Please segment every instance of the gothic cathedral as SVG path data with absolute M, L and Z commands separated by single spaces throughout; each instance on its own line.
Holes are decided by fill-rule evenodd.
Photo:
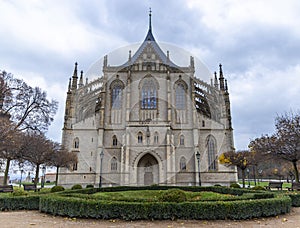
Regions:
M 108 61 L 108 55 L 104 57 L 102 70 L 94 81 L 84 82 L 83 73 L 78 76 L 76 63 L 73 75 L 70 79 L 66 102 L 62 141 L 63 146 L 78 156 L 78 163 L 69 168 L 60 168 L 58 184 L 69 188 L 75 184 L 101 186 L 116 186 L 125 185 L 130 186 L 153 185 L 213 185 L 217 184 L 226 185 L 237 181 L 236 167 L 226 167 L 218 162 L 218 157 L 221 153 L 234 149 L 230 104 L 227 82 L 224 77 L 221 64 L 219 68 L 219 76 L 215 73 L 210 82 L 205 82 L 195 75 L 195 63 L 194 58 L 190 57 L 189 66 L 179 66 L 170 59 L 169 52 L 164 53 L 156 41 L 152 33 L 150 12 L 149 17 L 149 28 L 145 39 L 133 55 L 129 50 L 128 59 L 124 64 L 117 66 L 109 66 Z

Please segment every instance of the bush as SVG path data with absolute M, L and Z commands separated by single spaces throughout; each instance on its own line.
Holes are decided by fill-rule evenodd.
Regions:
M 288 193 L 287 195 L 291 198 L 292 202 L 292 206 L 295 207 L 300 207 L 300 194 L 294 193 Z
M 162 202 L 177 202 L 177 203 L 186 201 L 187 200 L 186 195 L 184 191 L 179 189 L 170 189 L 161 193 L 161 194 L 158 199 Z
M 18 188 L 14 189 L 14 191 L 12 193 L 13 196 L 25 196 L 29 194 L 26 192 L 21 188 Z
M 30 195 L 32 196 L 24 196 L 14 197 L 16 196 L 10 197 L 0 198 L 0 211 L 9 210 L 38 210 L 39 208 L 39 196 L 35 195 Z
M 83 187 L 79 184 L 75 184 L 77 185 L 73 185 L 71 188 L 71 190 L 83 189 L 81 188 Z
M 90 184 L 85 187 L 87 188 L 94 188 L 94 185 Z
M 264 187 L 260 186 L 256 186 L 250 189 L 254 190 L 265 191 L 266 189 Z
M 274 216 L 290 212 L 291 200 L 289 197 L 284 197 L 269 199 L 230 201 L 225 202 L 221 201 L 211 202 L 184 202 L 180 203 L 172 202 L 151 202 L 145 203 L 113 201 L 90 200 L 71 197 L 65 197 L 58 195 L 50 196 L 41 197 L 40 204 L 40 211 L 56 215 L 74 217 L 106 219 L 117 219 L 134 220 L 147 219 L 149 220 L 156 219 L 160 220 L 165 219 L 195 219 L 199 220 L 212 219 L 248 219 L 256 217 L 261 217 Z
M 241 188 L 239 184 L 235 183 L 231 183 L 230 186 L 230 188 Z
M 51 191 L 52 193 L 57 192 L 64 191 L 65 190 L 64 187 L 60 186 L 55 186 L 51 188 Z

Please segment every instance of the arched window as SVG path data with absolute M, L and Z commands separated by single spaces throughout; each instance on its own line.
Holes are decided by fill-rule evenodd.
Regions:
M 176 109 L 177 109 L 181 110 L 186 108 L 186 100 L 185 89 L 185 85 L 182 83 L 178 83 L 176 87 L 176 91 L 175 92 L 176 96 L 175 99 Z
M 143 143 L 143 135 L 140 131 L 138 134 L 138 143 Z
M 158 132 L 155 132 L 154 135 L 154 144 L 158 144 L 159 140 L 159 136 Z
M 113 146 L 117 146 L 118 142 L 116 135 L 115 134 L 112 138 L 112 142 Z
M 209 136 L 207 142 L 208 159 L 208 170 L 215 170 L 217 169 L 216 162 L 216 142 L 213 136 Z
M 180 135 L 180 142 L 179 142 L 182 147 L 185 143 L 184 140 L 185 140 L 184 137 L 184 135 Z
M 144 109 L 156 109 L 157 107 L 157 88 L 156 84 L 154 80 L 150 78 L 149 78 L 144 79 L 144 80 L 141 92 L 141 108 Z
M 111 160 L 111 171 L 117 171 L 117 161 L 116 157 L 113 157 Z
M 183 157 L 181 157 L 180 162 L 180 168 L 181 172 L 182 170 L 186 170 L 186 159 Z
M 121 81 L 119 80 L 117 80 L 113 82 L 111 86 L 111 105 L 112 109 L 121 109 L 122 105 L 122 93 L 123 85 Z
M 79 148 L 79 138 L 76 137 L 74 140 L 74 148 L 77 149 Z

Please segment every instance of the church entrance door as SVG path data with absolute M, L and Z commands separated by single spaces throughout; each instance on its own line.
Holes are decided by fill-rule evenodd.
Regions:
M 140 160 L 138 164 L 138 174 L 137 172 L 138 180 L 138 185 L 148 185 L 157 184 L 159 181 L 159 169 L 157 160 L 150 154 L 145 154 Z

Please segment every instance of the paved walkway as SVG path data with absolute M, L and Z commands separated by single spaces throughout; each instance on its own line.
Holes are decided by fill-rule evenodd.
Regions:
M 26 228 L 30 227 L 43 228 L 51 228 L 55 227 L 64 228 L 78 228 L 111 227 L 151 227 L 158 227 L 173 228 L 178 227 L 182 228 L 189 227 L 215 227 L 219 228 L 230 227 L 250 228 L 257 227 L 271 228 L 275 227 L 296 228 L 300 228 L 300 208 L 292 208 L 291 213 L 274 217 L 266 218 L 262 218 L 242 221 L 222 220 L 215 221 L 197 220 L 182 220 L 172 221 L 168 220 L 164 221 L 136 221 L 132 222 L 128 221 L 112 220 L 77 219 L 66 218 L 57 216 L 57 217 L 41 213 L 37 211 L 18 211 L 0 212 L 0 228 Z

